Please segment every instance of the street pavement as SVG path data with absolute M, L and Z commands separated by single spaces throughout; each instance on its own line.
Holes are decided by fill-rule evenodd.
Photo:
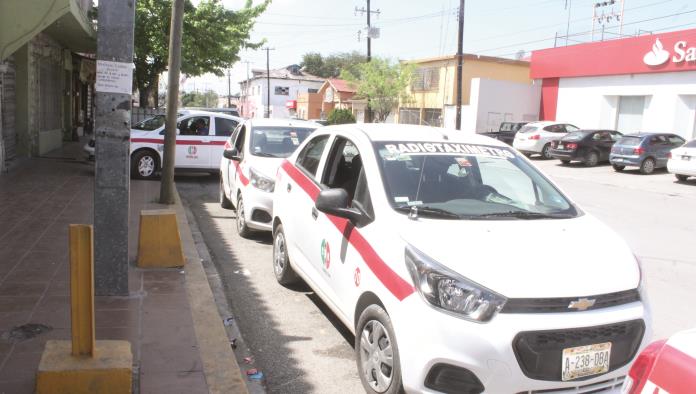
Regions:
M 261 234 L 253 240 L 241 239 L 234 230 L 234 211 L 222 209 L 217 202 L 218 177 L 205 176 L 177 176 L 177 185 L 182 198 L 194 214 L 224 286 L 227 298 L 244 338 L 255 358 L 255 365 L 266 375 L 268 391 L 274 393 L 357 393 L 362 391 L 356 369 L 352 345 L 353 338 L 322 302 L 307 288 L 287 289 L 277 284 L 272 271 L 271 259 L 272 251 L 270 235 Z M 616 173 L 607 164 L 588 169 L 578 163 L 562 167 L 557 160 L 532 160 L 540 168 L 586 211 L 596 216 L 624 237 L 642 261 L 654 315 L 654 338 L 662 338 L 680 330 L 696 327 L 696 315 L 692 312 L 696 301 L 696 255 L 694 246 L 696 229 L 696 180 L 678 184 L 673 175 L 660 171 L 653 175 L 644 176 L 635 171 Z M 575 247 L 587 247 L 569 239 L 569 253 Z M 543 248 L 544 239 L 540 238 L 529 247 Z

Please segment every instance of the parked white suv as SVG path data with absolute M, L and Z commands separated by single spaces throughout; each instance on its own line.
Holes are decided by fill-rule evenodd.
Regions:
M 634 357 L 650 338 L 650 312 L 642 289 L 640 264 L 626 243 L 614 232 L 572 202 L 524 157 L 504 143 L 482 136 L 465 134 L 452 130 L 397 124 L 364 124 L 325 127 L 317 130 L 282 164 L 275 181 L 273 217 L 274 238 L 272 263 L 277 281 L 285 286 L 301 277 L 355 335 L 355 355 L 362 384 L 367 393 L 422 393 L 617 392 Z M 575 248 L 576 243 L 592 247 Z
M 282 161 L 293 153 L 298 146 L 320 125 L 316 123 L 299 120 L 282 119 L 251 119 L 243 122 L 225 142 L 223 155 L 219 162 L 220 180 L 220 205 L 225 208 L 235 208 L 237 212 L 236 226 L 239 234 L 243 237 L 249 236 L 253 230 L 271 231 L 272 198 L 275 185 L 275 176 Z
M 533 154 L 539 154 L 546 159 L 551 159 L 550 151 L 551 147 L 551 142 L 559 140 L 568 133 L 574 131 L 579 130 L 579 128 L 571 124 L 546 121 L 527 123 L 516 134 L 512 146 L 528 157 Z

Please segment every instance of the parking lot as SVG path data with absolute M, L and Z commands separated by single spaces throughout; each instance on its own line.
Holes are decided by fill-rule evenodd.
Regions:
M 227 299 L 245 340 L 255 358 L 255 366 L 265 374 L 269 392 L 298 393 L 311 392 L 332 393 L 361 392 L 352 346 L 353 337 L 308 288 L 286 289 L 277 284 L 273 275 L 271 261 L 271 236 L 261 234 L 250 241 L 240 238 L 234 229 L 234 211 L 222 209 L 218 203 L 218 177 L 204 176 L 177 176 L 177 185 L 183 200 L 192 211 L 223 283 Z M 693 304 L 696 300 L 696 255 L 693 244 L 696 231 L 696 180 L 678 184 L 673 175 L 661 170 L 652 175 L 641 175 L 635 170 L 616 174 L 608 164 L 587 168 L 579 164 L 563 166 L 556 160 L 531 160 L 562 187 L 567 194 L 584 209 L 606 223 L 626 239 L 642 262 L 653 309 L 655 338 L 665 337 L 679 330 L 696 326 Z M 544 239 L 533 234 L 519 234 L 529 238 L 530 248 L 544 248 Z M 568 240 L 568 254 L 572 254 L 574 248 L 592 247 Z M 570 271 L 567 280 L 574 280 Z

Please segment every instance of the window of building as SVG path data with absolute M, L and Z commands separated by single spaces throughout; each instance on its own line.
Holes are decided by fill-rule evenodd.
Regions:
M 318 93 L 318 89 L 314 89 L 310 88 L 309 90 L 308 88 L 308 93 Z
M 289 87 L 284 87 L 276 86 L 275 88 L 274 86 L 274 91 L 275 95 L 285 95 L 285 96 L 289 95 Z
M 425 108 L 424 111 L 423 120 L 423 124 L 426 125 L 436 127 L 441 127 L 442 123 L 442 109 Z
M 628 133 L 641 131 L 642 127 L 644 109 L 646 96 L 620 96 L 618 105 L 616 130 L 617 130 L 623 133 Z
M 436 67 L 431 67 L 429 68 L 421 68 L 416 70 L 413 75 L 411 83 L 411 91 L 422 91 L 437 90 L 439 87 L 439 73 L 440 69 Z
M 416 108 L 399 108 L 399 123 L 402 124 L 416 124 L 416 125 L 420 124 L 420 109 Z

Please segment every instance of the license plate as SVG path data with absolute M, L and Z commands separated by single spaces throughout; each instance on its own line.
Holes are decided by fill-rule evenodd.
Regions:
M 558 149 L 562 149 L 560 150 L 564 149 L 564 148 L 563 144 L 559 143 L 558 145 Z
M 609 364 L 611 349 L 611 342 L 568 348 L 564 349 L 562 355 L 562 380 L 567 381 L 583 377 L 604 373 L 609 371 Z
M 682 160 L 688 161 L 690 160 L 690 156 L 682 156 Z

